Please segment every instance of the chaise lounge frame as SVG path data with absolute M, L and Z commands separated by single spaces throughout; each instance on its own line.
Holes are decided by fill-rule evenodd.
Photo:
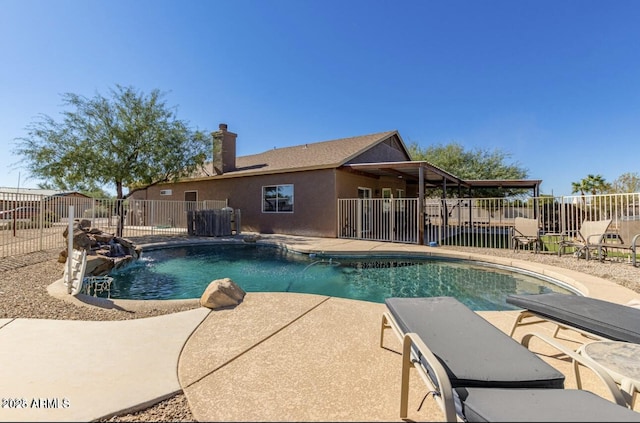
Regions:
M 620 341 L 640 343 L 640 309 L 580 295 L 576 295 L 556 293 L 545 293 L 541 294 L 525 294 L 521 295 L 511 294 L 506 297 L 506 302 L 522 309 L 516 318 L 509 333 L 512 338 L 516 330 L 520 326 L 540 323 L 546 321 L 556 325 L 553 337 L 557 337 L 560 329 L 572 330 L 591 339 Z
M 637 267 L 637 254 L 638 244 L 640 241 L 640 234 L 635 234 L 629 244 L 625 243 L 620 237 L 617 238 L 623 241 L 619 243 L 606 242 L 606 239 L 602 239 L 601 242 L 596 245 L 598 257 L 601 262 L 603 262 L 609 250 L 627 250 L 629 253 L 629 258 L 632 266 Z
M 572 359 L 591 369 L 606 385 L 615 403 L 586 391 L 564 389 L 564 374 L 560 382 L 553 380 L 553 374 L 557 371 L 526 348 L 493 326 L 474 312 L 466 313 L 462 317 L 470 326 L 469 332 L 473 332 L 479 327 L 492 338 L 503 336 L 518 347 L 506 343 L 510 350 L 515 352 L 513 359 L 517 365 L 523 356 L 530 365 L 532 356 L 541 362 L 533 372 L 540 371 L 551 377 L 537 381 L 525 380 L 520 384 L 514 380 L 497 383 L 491 380 L 491 371 L 477 379 L 459 379 L 453 370 L 447 366 L 447 357 L 429 347 L 419 332 L 421 328 L 403 330 L 404 323 L 399 323 L 390 307 L 390 302 L 399 299 L 386 299 L 388 310 L 382 314 L 380 345 L 384 349 L 384 334 L 389 327 L 402 342 L 402 361 L 400 407 L 400 417 L 405 420 L 408 415 L 409 383 L 411 369 L 415 369 L 432 394 L 447 421 L 473 420 L 489 413 L 493 419 L 511 421 L 518 419 L 525 421 L 548 419 L 562 421 L 598 420 L 609 421 L 624 419 L 640 421 L 640 414 L 627 409 L 625 399 L 610 376 L 600 371 L 592 361 L 573 352 L 567 352 Z M 425 312 L 424 319 L 428 321 L 449 306 L 457 309 L 454 314 L 458 315 L 462 304 L 449 297 L 413 299 L 429 304 L 444 299 L 443 306 Z M 466 352 L 471 360 L 479 355 L 489 363 L 493 357 L 483 356 L 483 346 L 475 350 Z M 508 407 L 504 401 L 505 396 L 512 398 Z M 524 412 L 523 405 L 525 410 L 538 411 L 538 415 Z M 538 405 L 556 405 L 538 410 Z M 465 407 L 469 414 L 462 417 Z M 447 326 L 437 330 L 448 331 Z M 462 332 L 456 336 L 466 336 Z M 522 374 L 526 375 L 527 367 Z
M 510 304 L 523 308 L 516 318 L 509 334 L 512 337 L 519 326 L 548 322 L 556 325 L 552 338 L 546 337 L 536 333 L 527 333 L 522 338 L 521 343 L 528 348 L 531 338 L 538 338 L 573 359 L 573 368 L 578 388 L 581 388 L 579 366 L 580 362 L 575 359 L 574 351 L 555 341 L 561 329 L 574 331 L 584 336 L 589 340 L 571 339 L 581 345 L 576 352 L 586 343 L 595 340 L 606 340 L 636 343 L 640 343 L 640 309 L 628 306 L 583 296 L 555 293 L 546 294 L 508 295 L 506 301 Z M 629 394 L 630 389 L 623 387 L 621 392 L 627 404 L 633 409 L 635 401 L 635 394 Z

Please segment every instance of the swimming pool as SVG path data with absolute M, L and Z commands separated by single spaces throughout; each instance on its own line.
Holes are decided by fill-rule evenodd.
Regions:
M 553 291 L 574 294 L 570 288 L 550 279 L 504 267 L 465 260 L 422 258 L 410 256 L 326 256 L 296 253 L 273 246 L 250 244 L 207 244 L 192 246 L 177 246 L 145 251 L 141 259 L 112 272 L 111 298 L 143 300 L 156 299 L 183 299 L 198 298 L 212 280 L 229 277 L 247 292 L 289 292 L 319 294 L 381 303 L 388 297 L 454 296 L 474 310 L 506 310 L 515 308 L 504 301 L 508 293 L 540 293 Z

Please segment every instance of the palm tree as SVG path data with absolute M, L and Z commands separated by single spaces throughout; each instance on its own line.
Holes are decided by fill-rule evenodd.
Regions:
M 601 193 L 605 193 L 611 189 L 611 185 L 607 183 L 603 176 L 599 174 L 596 175 L 592 174 L 588 174 L 586 178 L 584 178 L 578 182 L 572 182 L 572 193 L 580 193 L 582 200 L 583 205 L 586 206 L 586 199 L 585 194 L 589 193 L 595 196 L 596 194 Z
M 599 193 L 606 193 L 610 188 L 610 184 L 606 182 L 606 181 L 601 174 L 595 175 L 589 174 L 586 179 L 588 185 L 590 189 L 589 190 L 591 194 L 595 195 Z
M 580 181 L 578 182 L 573 182 L 571 183 L 572 187 L 572 194 L 578 193 L 582 196 L 584 196 L 585 192 L 587 191 L 589 187 L 587 186 L 585 178 Z
M 587 193 L 594 195 L 607 192 L 610 188 L 610 184 L 606 182 L 602 175 L 598 174 L 597 175 L 589 174 L 584 178 L 578 182 L 572 182 L 572 193 L 576 193 L 580 192 L 583 197 Z
M 572 194 L 579 193 L 580 193 L 581 199 L 584 206 L 586 206 L 586 202 L 585 193 L 589 191 L 590 186 L 589 186 L 586 177 L 578 182 L 572 182 Z

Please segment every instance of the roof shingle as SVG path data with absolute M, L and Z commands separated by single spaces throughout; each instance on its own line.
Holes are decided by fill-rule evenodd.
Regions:
M 389 131 L 372 134 L 280 148 L 276 148 L 258 154 L 236 157 L 236 170 L 224 174 L 228 176 L 239 176 L 251 174 L 276 173 L 288 171 L 296 171 L 316 169 L 337 168 L 368 149 L 394 135 L 398 131 Z M 213 176 L 212 164 L 208 162 L 202 172 L 194 177 L 200 177 Z

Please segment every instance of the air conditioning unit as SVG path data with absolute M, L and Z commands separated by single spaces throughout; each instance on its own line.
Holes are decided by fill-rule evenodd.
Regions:
M 172 191 L 171 189 L 168 189 L 164 190 L 160 190 L 160 195 L 163 196 L 170 196 L 172 195 Z

